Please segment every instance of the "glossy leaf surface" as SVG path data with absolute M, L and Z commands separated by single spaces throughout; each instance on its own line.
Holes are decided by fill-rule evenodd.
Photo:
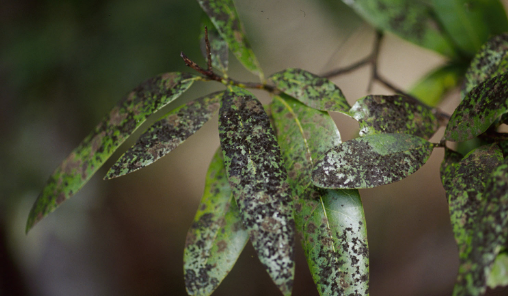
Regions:
M 278 89 L 302 102 L 306 105 L 315 109 L 326 111 L 334 111 L 343 113 L 347 115 L 350 107 L 341 90 L 332 82 L 326 78 L 323 78 L 301 69 L 290 68 L 274 74 L 269 78 L 275 85 Z
M 471 295 L 473 296 L 485 294 L 487 282 L 487 277 L 499 252 L 506 244 L 508 236 L 508 165 L 506 161 L 502 165 L 498 166 L 486 182 L 486 187 L 484 193 L 485 201 L 480 208 L 476 225 L 472 232 L 470 243 L 460 255 L 460 262 L 459 273 L 453 294 L 454 296 Z
M 207 174 L 204 193 L 192 225 L 188 232 L 184 254 L 184 269 L 186 289 L 189 295 L 210 295 L 218 286 L 232 268 L 248 240 L 248 234 L 241 220 L 240 214 L 227 179 L 221 150 L 219 149 L 215 154 L 209 167 Z
M 427 139 L 431 137 L 439 127 L 438 121 L 432 113 L 430 108 L 421 104 L 417 104 L 405 96 L 397 95 L 392 96 L 374 95 L 369 95 L 358 100 L 353 106 L 350 111 L 351 116 L 360 123 L 360 136 L 384 133 L 401 133 L 410 134 Z
M 457 56 L 453 46 L 444 36 L 440 31 L 438 26 L 432 16 L 432 12 L 429 5 L 425 1 L 403 0 L 344 0 L 342 1 L 350 6 L 368 22 L 376 28 L 394 33 L 400 37 L 420 46 L 433 50 L 450 57 Z
M 312 176 L 314 185 L 323 188 L 334 188 L 353 189 L 370 188 L 399 181 L 417 171 L 428 159 L 433 149 L 433 144 L 421 138 L 405 134 L 377 134 L 354 139 L 343 143 L 329 150 L 319 162 L 314 167 Z
M 292 187 L 295 201 L 295 215 L 296 227 L 302 238 L 302 244 L 311 273 L 319 291 L 320 295 L 345 295 L 354 294 L 367 295 L 369 285 L 368 262 L 368 251 L 366 227 L 361 200 L 357 190 L 325 190 L 315 187 L 311 182 L 311 172 L 314 160 L 331 148 L 341 143 L 340 135 L 331 117 L 325 112 L 313 109 L 288 96 L 276 96 L 272 104 L 272 112 L 276 125 L 277 133 L 285 164 L 289 174 L 289 181 Z
M 231 51 L 246 69 L 257 75 L 263 80 L 263 73 L 245 35 L 244 30 L 237 13 L 236 9 L 232 0 L 198 0 L 198 2 L 207 15 L 208 15 L 222 37 L 227 43 Z
M 55 171 L 50 177 L 45 187 L 37 199 L 29 215 L 27 226 L 27 231 L 45 216 L 54 210 L 63 202 L 75 194 L 93 175 L 122 143 L 153 113 L 160 109 L 178 97 L 189 88 L 198 77 L 190 74 L 178 73 L 166 73 L 145 81 L 127 95 L 124 99 L 120 101 L 94 130 L 71 153 Z
M 486 43 L 482 47 L 473 59 L 465 75 L 465 79 L 464 86 L 461 92 L 461 97 L 463 100 L 470 91 L 484 81 L 488 79 L 508 71 L 508 33 L 503 33 L 505 34 L 498 35 L 492 38 Z
M 287 182 L 287 175 L 275 135 L 270 125 L 270 121 L 260 102 L 249 92 L 241 88 L 229 86 L 223 98 L 219 120 L 219 134 L 229 182 L 241 213 L 244 224 L 248 230 L 250 239 L 261 261 L 279 289 L 285 295 L 291 295 L 294 272 L 294 238 L 295 234 L 290 185 Z
M 135 145 L 123 154 L 118 161 L 114 164 L 106 175 L 105 179 L 109 179 L 121 176 L 136 171 L 153 163 L 172 151 L 201 128 L 218 111 L 223 92 L 217 92 L 200 98 L 183 105 L 171 111 L 160 120 L 153 124 L 138 140 Z
M 210 51 L 211 55 L 212 65 L 214 67 L 220 71 L 224 74 L 227 73 L 229 60 L 228 59 L 229 50 L 227 42 L 222 38 L 217 30 L 213 24 L 210 20 L 208 16 L 204 16 L 201 25 L 200 43 L 201 51 L 206 60 L 208 58 L 206 49 L 205 34 L 205 25 L 208 31 L 208 37 L 210 45 Z
M 508 106 L 508 72 L 486 80 L 473 89 L 461 102 L 452 115 L 446 128 L 444 136 L 446 140 L 459 142 L 471 139 L 486 131 L 490 125 L 496 121 L 502 114 L 506 113 Z

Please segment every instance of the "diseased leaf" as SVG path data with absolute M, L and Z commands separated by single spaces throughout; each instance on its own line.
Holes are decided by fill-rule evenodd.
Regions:
M 207 15 L 208 15 L 219 33 L 227 43 L 231 51 L 246 69 L 259 76 L 262 81 L 264 80 L 263 73 L 246 37 L 236 9 L 232 0 L 198 0 L 198 2 Z
M 200 98 L 183 105 L 171 111 L 160 120 L 153 124 L 138 140 L 135 145 L 125 152 L 106 174 L 105 179 L 109 179 L 122 176 L 148 166 L 167 154 L 172 151 L 201 128 L 218 111 L 223 92 L 216 92 Z
M 487 284 L 489 288 L 495 288 L 501 286 L 508 286 L 508 253 L 500 253 L 496 258 L 492 267 L 490 274 L 488 275 Z
M 488 79 L 508 71 L 508 33 L 504 33 L 491 38 L 488 42 L 484 44 L 480 50 L 473 59 L 465 75 L 465 81 L 461 93 L 461 97 L 463 100 L 470 91 L 484 81 Z
M 63 202 L 75 194 L 93 175 L 125 140 L 152 114 L 177 98 L 191 86 L 199 77 L 190 74 L 176 73 L 166 73 L 147 80 L 141 84 L 120 101 L 95 129 L 72 152 L 54 172 L 50 177 L 45 187 L 34 204 L 29 215 L 26 230 L 30 230 L 34 225 Z
M 219 120 L 219 133 L 229 182 L 241 213 L 244 224 L 248 230 L 250 239 L 261 261 L 279 289 L 285 295 L 291 295 L 294 273 L 294 223 L 292 207 L 291 192 L 287 179 L 287 175 L 276 139 L 268 117 L 261 104 L 249 91 L 233 86 L 229 86 L 223 98 Z
M 286 167 L 289 173 L 289 182 L 292 186 L 295 202 L 295 218 L 297 231 L 301 234 L 303 247 L 311 273 L 319 291 L 320 295 L 367 295 L 369 286 L 367 233 L 361 200 L 357 190 L 326 190 L 315 187 L 311 182 L 311 172 L 314 160 L 331 148 L 341 143 L 340 135 L 331 117 L 325 112 L 316 110 L 306 106 L 294 99 L 284 95 L 275 97 L 272 106 L 272 113 L 276 123 L 279 141 Z
M 440 167 L 440 174 L 442 183 L 445 183 L 444 176 L 447 172 L 448 168 L 453 164 L 457 163 L 461 161 L 463 157 L 463 155 L 450 149 L 446 147 L 444 147 L 445 151 L 444 159 L 443 160 Z
M 391 32 L 406 40 L 418 45 L 438 52 L 449 57 L 456 57 L 457 55 L 452 44 L 442 33 L 433 17 L 430 6 L 423 1 L 405 0 L 344 0 L 342 1 L 350 6 L 369 23 L 373 26 L 379 29 Z
M 334 111 L 343 113 L 349 115 L 348 111 L 351 107 L 346 100 L 341 90 L 336 85 L 326 78 L 323 78 L 301 69 L 293 68 L 290 68 L 274 74 L 269 78 L 275 85 L 278 89 L 302 102 L 306 105 L 315 109 L 326 111 Z
M 483 194 L 486 180 L 490 177 L 491 172 L 502 163 L 503 159 L 502 153 L 497 145 L 486 145 L 478 148 L 470 152 L 462 159 L 458 162 L 455 162 L 459 156 L 457 153 L 447 150 L 443 164 L 442 182 L 447 196 L 451 222 L 454 234 L 460 253 L 464 252 L 469 244 L 469 238 L 477 220 L 477 214 L 480 209 L 484 199 Z
M 441 101 L 446 93 L 458 85 L 464 75 L 465 67 L 461 64 L 453 65 L 445 65 L 434 70 L 417 82 L 411 89 L 409 93 L 420 100 L 422 102 L 432 107 L 436 107 Z
M 482 295 L 486 292 L 487 278 L 494 262 L 501 249 L 506 245 L 508 234 L 508 162 L 505 160 L 502 165 L 498 166 L 486 182 L 486 186 L 484 192 L 484 202 L 480 207 L 480 211 L 474 227 L 472 231 L 472 236 L 469 243 L 463 252 L 460 253 L 460 263 L 459 272 L 453 295 L 456 296 L 469 295 L 473 296 Z
M 417 171 L 428 159 L 435 145 L 421 138 L 405 134 L 377 134 L 354 139 L 341 144 L 328 151 L 320 161 L 314 167 L 312 176 L 314 185 L 323 188 L 332 188 L 355 189 L 370 188 L 399 181 Z
M 422 104 L 417 104 L 405 96 L 399 95 L 390 96 L 374 95 L 370 95 L 360 99 L 354 104 L 349 113 L 355 119 L 360 122 L 360 136 L 383 133 L 401 133 L 410 134 L 427 139 L 431 137 L 439 127 L 438 121 L 432 113 L 430 108 Z
M 461 49 L 464 52 L 469 56 L 473 56 L 488 39 L 492 33 L 497 34 L 508 30 L 508 21 L 505 14 L 503 5 L 497 0 L 476 1 L 462 0 L 432 0 L 432 4 L 435 12 L 448 34 Z M 497 24 L 493 27 L 490 25 L 493 20 L 497 20 Z M 491 32 L 492 28 L 496 32 Z
M 461 102 L 452 115 L 447 125 L 444 136 L 446 140 L 458 142 L 471 139 L 479 135 L 487 130 L 491 124 L 495 122 L 501 115 L 507 112 L 508 108 L 508 72 L 486 80 L 473 89 Z
M 232 194 L 227 178 L 222 156 L 222 152 L 219 148 L 213 158 L 207 174 L 204 193 L 193 223 L 188 232 L 184 254 L 184 269 L 186 289 L 189 295 L 210 295 L 227 275 L 234 265 L 248 240 L 248 234 L 241 220 L 240 213 Z
M 214 67 L 220 71 L 224 74 L 228 71 L 228 54 L 229 50 L 227 42 L 222 38 L 208 16 L 205 15 L 202 20 L 201 29 L 200 42 L 201 51 L 206 60 L 208 58 L 206 49 L 205 34 L 205 26 L 208 31 L 208 37 L 210 45 L 210 51 L 211 55 L 212 65 Z

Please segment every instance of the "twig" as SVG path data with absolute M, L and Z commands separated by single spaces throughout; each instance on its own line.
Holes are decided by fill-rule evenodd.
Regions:
M 206 49 L 208 66 L 208 70 L 209 72 L 213 72 L 212 66 L 211 49 L 211 48 L 208 35 L 208 30 L 206 25 L 205 28 L 205 45 Z
M 372 66 L 371 73 L 371 78 L 368 85 L 367 90 L 369 92 L 371 91 L 373 83 L 377 80 L 378 76 L 377 64 L 378 62 L 379 53 L 383 36 L 383 35 L 382 31 L 376 31 L 376 36 L 374 45 L 373 50 L 371 54 L 371 58 L 370 62 Z

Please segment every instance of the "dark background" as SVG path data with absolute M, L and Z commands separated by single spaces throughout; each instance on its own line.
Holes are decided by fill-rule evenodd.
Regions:
M 181 51 L 203 65 L 198 40 L 201 10 L 196 1 L 174 0 L 39 1 L 21 0 L 3 0 L 0 4 L 0 295 L 185 295 L 182 261 L 185 237 L 202 193 L 207 166 L 218 144 L 217 122 L 216 118 L 176 150 L 153 165 L 133 174 L 112 181 L 101 181 L 108 168 L 132 144 L 139 132 L 120 149 L 82 190 L 36 226 L 27 236 L 24 232 L 28 212 L 49 175 L 122 96 L 146 78 L 168 71 L 188 71 L 179 56 Z M 449 221 L 445 196 L 439 180 L 438 167 L 444 154 L 437 149 L 428 163 L 418 172 L 401 182 L 361 192 L 366 214 L 370 249 L 371 295 L 451 295 L 458 265 L 458 257 Z M 237 0 L 236 4 L 252 45 L 267 76 L 286 67 L 300 67 L 316 73 L 347 65 L 367 55 L 373 41 L 373 30 L 340 1 L 270 0 L 257 1 Z M 388 35 L 383 44 L 379 65 L 380 71 L 398 86 L 406 89 L 426 72 L 445 62 L 442 57 Z M 233 270 L 213 295 L 280 295 L 248 244 Z M 369 70 L 365 68 L 349 75 L 334 79 L 351 103 L 366 94 Z M 305 262 L 303 252 L 298 244 L 294 295 L 318 295 Z M 157 114 L 155 118 L 186 101 L 220 88 L 216 83 L 196 83 L 184 96 Z M 356 121 L 333 113 L 344 140 L 353 138 L 359 129 Z M 231 76 L 240 80 L 257 81 L 231 57 Z M 450 95 L 442 107 L 450 113 L 457 104 L 457 92 Z M 388 90 L 376 85 L 373 93 L 390 94 Z M 254 92 L 266 104 L 270 99 L 263 92 Z M 490 295 L 507 295 L 506 289 Z

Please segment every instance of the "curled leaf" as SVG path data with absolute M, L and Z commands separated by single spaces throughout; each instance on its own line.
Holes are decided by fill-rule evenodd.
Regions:
M 250 239 L 258 256 L 275 283 L 284 295 L 291 295 L 294 272 L 294 223 L 290 188 L 287 182 L 287 175 L 282 159 L 277 141 L 270 125 L 270 121 L 260 102 L 249 92 L 238 87 L 230 86 L 223 97 L 219 120 L 219 133 L 229 182 L 241 213 L 244 224 L 248 230 Z
M 353 106 L 350 111 L 351 116 L 360 122 L 360 136 L 382 133 L 403 133 L 410 134 L 427 139 L 431 137 L 439 127 L 439 123 L 429 107 L 414 102 L 404 96 L 398 95 L 391 96 L 373 95 L 369 95 L 358 100 Z
M 55 171 L 50 177 L 46 185 L 34 204 L 28 218 L 26 230 L 30 230 L 41 219 L 54 210 L 63 202 L 75 194 L 84 185 L 112 154 L 149 116 L 177 98 L 191 86 L 199 77 L 190 74 L 176 73 L 166 73 L 147 80 L 138 86 L 119 102 L 103 120 L 71 153 Z
M 187 234 L 186 244 L 184 254 L 184 269 L 186 289 L 189 295 L 210 295 L 218 286 L 230 271 L 234 265 L 248 240 L 248 234 L 241 220 L 240 213 L 232 195 L 231 189 L 228 182 L 223 161 L 222 152 L 220 148 L 215 154 L 209 167 L 207 174 L 204 193 L 200 203 L 193 223 Z
M 200 98 L 183 105 L 171 111 L 160 120 L 153 124 L 138 140 L 135 145 L 125 152 L 106 174 L 105 179 L 109 179 L 122 176 L 140 169 L 153 163 L 172 151 L 201 128 L 218 111 L 223 92 L 216 92 Z
M 351 108 L 345 98 L 341 90 L 332 82 L 326 78 L 321 77 L 301 69 L 290 68 L 274 74 L 269 78 L 279 90 L 283 91 L 284 93 L 293 97 L 310 107 L 323 111 L 334 111 L 343 113 L 349 115 L 348 111 Z
M 312 173 L 313 183 L 317 186 L 323 188 L 332 188 L 355 189 L 370 188 L 399 181 L 417 171 L 428 159 L 435 145 L 421 138 L 405 134 L 377 134 L 354 139 L 341 144 L 329 150 L 315 166 Z
M 222 38 L 217 30 L 213 24 L 210 20 L 208 16 L 204 15 L 201 26 L 200 44 L 201 51 L 206 60 L 208 58 L 206 49 L 205 34 L 205 26 L 208 31 L 208 37 L 210 45 L 210 49 L 212 64 L 212 66 L 221 71 L 223 74 L 227 72 L 228 68 L 228 45 L 226 41 Z

